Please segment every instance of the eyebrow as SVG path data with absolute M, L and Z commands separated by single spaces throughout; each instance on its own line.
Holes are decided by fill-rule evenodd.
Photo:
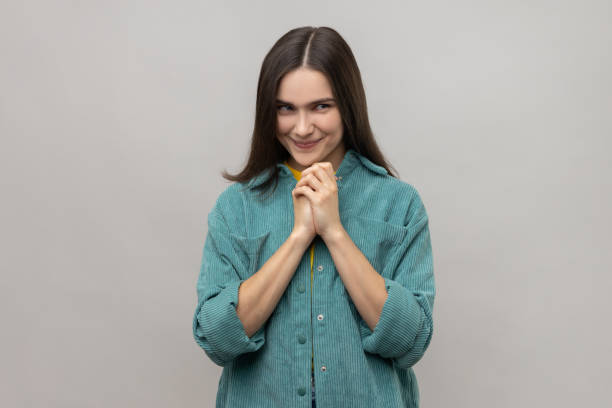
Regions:
M 332 97 L 326 97 L 328 98 L 324 98 L 313 101 L 307 104 L 308 105 L 312 105 L 319 104 L 324 102 L 328 102 L 330 101 L 335 102 L 335 99 Z M 289 102 L 283 101 L 279 99 L 277 99 L 276 102 L 278 104 L 284 104 L 293 106 L 293 104 Z

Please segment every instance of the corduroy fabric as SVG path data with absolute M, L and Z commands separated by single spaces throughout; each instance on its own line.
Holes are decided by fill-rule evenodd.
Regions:
M 233 183 L 220 194 L 208 216 L 208 231 L 205 239 L 197 288 L 198 301 L 193 319 L 193 334 L 196 341 L 214 363 L 223 367 L 216 398 L 216 408 L 311 407 L 311 358 L 314 362 L 316 403 L 319 408 L 345 407 L 419 407 L 418 384 L 412 367 L 420 360 L 428 347 L 433 333 L 432 315 L 435 295 L 432 250 L 426 209 L 416 189 L 411 185 L 388 175 L 384 168 L 373 163 L 353 149 L 348 149 L 336 172 L 340 216 L 343 227 L 374 268 L 384 279 L 388 295 L 377 324 L 372 332 L 361 317 L 344 286 L 324 241 L 318 235 L 304 254 L 291 280 L 273 312 L 261 328 L 249 338 L 236 313 L 239 285 L 260 269 L 290 235 L 294 223 L 291 191 L 297 182 L 290 168 L 279 162 L 279 183 L 274 194 L 264 201 L 259 201 L 253 189 L 268 176 L 264 173 L 245 183 Z
M 311 288 L 311 294 L 312 292 L 312 286 L 314 275 L 313 265 L 314 263 L 314 246 L 315 248 L 314 241 L 310 247 L 310 254 Z M 301 171 L 297 170 L 292 167 L 285 161 L 284 163 L 290 170 L 294 176 L 297 182 L 301 179 Z M 311 369 L 314 376 L 314 349 L 311 355 Z

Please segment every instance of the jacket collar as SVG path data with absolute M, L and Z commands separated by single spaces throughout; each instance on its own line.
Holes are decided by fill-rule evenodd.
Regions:
M 384 175 L 389 174 L 385 168 L 374 163 L 364 156 L 362 155 L 352 148 L 348 148 L 342 161 L 335 174 L 339 177 L 337 181 L 340 185 L 352 172 L 356 166 L 361 166 L 377 174 Z M 271 176 L 271 169 L 269 169 L 252 178 L 247 185 L 248 188 L 253 188 L 263 183 L 267 178 Z M 284 163 L 277 163 L 276 166 L 278 169 L 280 178 L 287 177 L 294 180 L 295 179 L 290 169 Z

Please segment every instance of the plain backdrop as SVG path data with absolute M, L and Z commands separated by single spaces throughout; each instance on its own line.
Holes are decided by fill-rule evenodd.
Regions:
M 276 40 L 291 28 L 307 25 L 333 27 L 347 40 L 355 55 L 364 81 L 372 127 L 383 152 L 404 180 L 419 190 L 430 218 L 436 288 L 433 342 L 415 367 L 423 407 L 609 407 L 612 357 L 611 309 L 612 145 L 612 4 L 608 1 L 483 1 L 382 2 L 47 1 L 0 1 L 0 249 L 1 289 L 0 406 L 13 407 L 214 407 L 221 368 L 213 364 L 193 340 L 192 323 L 207 214 L 228 182 L 219 176 L 223 168 L 236 173 L 245 164 L 254 120 L 256 86 L 262 59 Z

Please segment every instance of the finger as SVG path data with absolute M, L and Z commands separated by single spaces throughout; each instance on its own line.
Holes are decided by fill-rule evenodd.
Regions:
M 324 186 L 332 188 L 331 187 L 335 184 L 335 180 L 333 176 L 329 174 L 328 166 L 323 163 L 319 163 L 311 172 L 311 174 L 315 174 L 316 176 Z
M 297 187 L 294 189 L 296 196 L 298 195 L 302 195 L 306 197 L 310 200 L 312 201 L 314 199 L 314 195 L 315 193 L 310 187 L 306 186 L 300 186 L 302 187 Z
M 310 191 L 314 191 L 311 186 L 307 184 L 302 184 L 304 185 L 296 185 L 292 191 L 292 195 L 293 194 L 297 196 L 299 194 L 303 194 L 300 192 L 304 191 L 301 189 L 305 188 L 309 190 Z
M 330 176 L 330 178 L 336 178 L 334 169 L 331 163 L 332 162 L 325 162 L 324 165 L 324 167 L 327 171 Z
M 300 180 L 297 185 L 301 186 L 305 185 L 311 187 L 314 191 L 318 191 L 323 187 L 321 182 L 319 180 L 314 174 L 310 173 L 305 176 L 300 178 Z

